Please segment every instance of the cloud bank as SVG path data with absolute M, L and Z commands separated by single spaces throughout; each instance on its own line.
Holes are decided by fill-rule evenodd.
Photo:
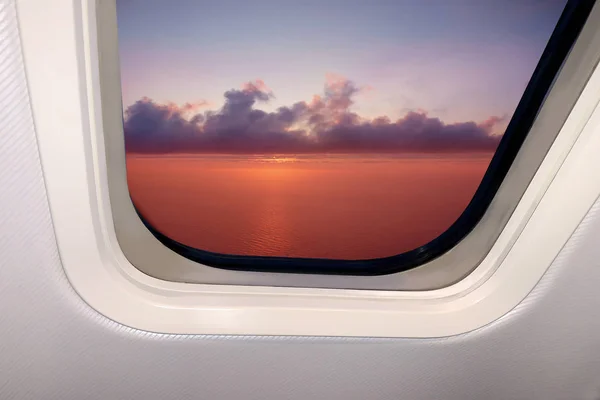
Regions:
M 179 106 L 172 103 L 159 104 L 149 98 L 142 98 L 127 108 L 124 117 L 124 127 L 127 151 L 135 153 L 223 153 L 234 154 L 317 153 L 420 152 L 463 152 L 494 151 L 501 137 L 492 133 L 504 118 L 493 117 L 481 122 L 468 121 L 459 123 L 447 124 L 437 118 L 429 117 L 425 111 L 410 112 L 403 117 L 394 121 L 385 116 L 368 120 L 351 111 L 354 96 L 367 88 L 359 88 L 353 81 L 338 76 L 328 75 L 322 95 L 316 95 L 309 101 L 303 101 L 268 112 L 255 108 L 258 104 L 270 101 L 275 96 L 262 80 L 247 83 L 240 89 L 233 89 L 224 93 L 225 103 L 218 111 L 199 111 L 209 105 L 201 102 Z

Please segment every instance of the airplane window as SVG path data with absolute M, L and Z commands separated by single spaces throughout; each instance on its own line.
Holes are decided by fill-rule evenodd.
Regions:
M 163 243 L 188 258 L 212 266 L 237 269 L 316 273 L 382 274 L 412 268 L 451 249 L 477 224 L 504 178 L 577 34 L 590 3 L 583 1 L 380 0 L 372 1 L 344 0 L 289 2 L 277 1 L 117 0 L 124 126 L 128 185 L 133 203 L 147 227 Z

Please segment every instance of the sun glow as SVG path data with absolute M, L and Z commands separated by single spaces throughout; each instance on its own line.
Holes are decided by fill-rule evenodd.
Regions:
M 262 160 L 263 162 L 279 164 L 290 163 L 297 162 L 298 160 L 296 157 L 292 156 L 274 156 L 270 157 L 267 157 Z

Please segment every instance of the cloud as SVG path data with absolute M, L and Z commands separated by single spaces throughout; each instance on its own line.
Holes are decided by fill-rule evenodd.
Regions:
M 125 110 L 124 126 L 127 150 L 131 152 L 166 153 L 172 152 L 229 153 L 256 153 L 389 152 L 453 152 L 494 151 L 500 139 L 494 132 L 506 119 L 493 116 L 480 123 L 472 121 L 451 124 L 447 124 L 437 118 L 429 117 L 425 111 L 409 112 L 402 118 L 393 121 L 385 115 L 368 121 L 351 111 L 355 95 L 371 89 L 358 87 L 355 83 L 341 76 L 328 74 L 322 95 L 316 95 L 308 102 L 303 101 L 268 112 L 255 108 L 257 104 L 270 101 L 275 96 L 262 80 L 245 83 L 240 89 L 233 89 L 224 93 L 225 102 L 219 110 L 193 113 L 207 105 L 202 102 L 180 106 L 173 104 L 159 104 L 148 98 L 142 98 Z
M 184 114 L 189 113 L 197 112 L 200 109 L 209 107 L 212 105 L 208 101 L 202 100 L 197 102 L 191 103 L 189 102 L 184 104 L 183 106 L 179 107 L 176 104 L 172 103 L 168 104 L 172 107 L 179 108 L 179 111 L 183 112 Z

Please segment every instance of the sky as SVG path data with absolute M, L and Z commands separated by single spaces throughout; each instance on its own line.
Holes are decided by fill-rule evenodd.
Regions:
M 566 0 L 304 0 L 208 1 L 198 0 L 117 0 L 123 100 L 128 148 L 134 151 L 283 152 L 380 151 L 422 150 L 428 148 L 493 150 L 512 114 L 563 9 Z

